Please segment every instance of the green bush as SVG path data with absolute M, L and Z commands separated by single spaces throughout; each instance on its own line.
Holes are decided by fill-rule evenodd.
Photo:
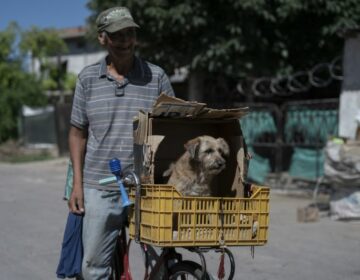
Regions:
M 72 73 L 67 73 L 65 77 L 64 86 L 64 90 L 69 91 L 74 91 L 76 84 L 77 79 L 77 75 L 76 75 Z
M 13 22 L 4 30 L 0 32 L 0 143 L 12 138 L 17 138 L 18 128 L 18 119 L 21 108 L 23 105 L 34 106 L 41 106 L 46 105 L 47 99 L 42 89 L 42 82 L 32 74 L 25 72 L 23 66 L 25 61 L 23 56 L 21 56 L 16 48 L 17 37 L 19 38 L 20 31 L 18 25 Z M 23 35 L 30 34 L 27 38 L 32 38 L 32 33 L 23 33 Z M 31 48 L 25 48 L 26 44 L 23 44 L 23 50 L 31 50 Z M 47 45 L 43 41 L 41 45 Z
M 17 62 L 11 62 L 13 63 L 4 64 L 0 63 L 0 139 L 0 143 L 12 138 L 17 138 L 18 126 L 18 118 L 22 105 L 35 106 L 39 106 L 46 105 L 47 99 L 43 93 L 41 88 L 41 84 L 33 75 L 23 72 Z

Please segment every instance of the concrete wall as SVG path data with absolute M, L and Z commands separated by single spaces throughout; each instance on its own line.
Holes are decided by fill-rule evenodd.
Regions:
M 63 61 L 67 61 L 67 72 L 77 74 L 86 66 L 97 62 L 106 55 L 106 51 L 98 51 L 100 52 L 89 53 L 79 54 L 67 55 L 63 55 L 61 59 Z
M 355 139 L 356 131 L 358 127 L 358 122 L 355 120 L 360 113 L 360 32 L 353 34 L 345 39 L 344 53 L 343 58 L 343 75 L 344 77 L 342 87 L 342 92 L 340 97 L 339 120 L 339 136 L 351 139 Z

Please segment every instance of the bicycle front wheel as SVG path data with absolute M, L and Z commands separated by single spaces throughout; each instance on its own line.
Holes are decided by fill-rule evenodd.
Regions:
M 204 277 L 202 277 L 202 269 L 200 265 L 198 263 L 190 261 L 182 261 L 175 264 L 170 268 L 169 273 L 170 273 L 169 278 L 171 280 L 184 280 L 188 279 L 188 280 L 192 279 L 201 280 L 209 280 L 211 279 L 207 273 L 206 271 Z

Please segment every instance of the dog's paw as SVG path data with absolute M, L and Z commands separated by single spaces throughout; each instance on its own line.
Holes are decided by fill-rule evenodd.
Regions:
M 171 163 L 168 169 L 163 172 L 162 176 L 165 177 L 169 177 L 171 175 L 174 168 L 174 165 L 176 164 L 172 163 Z

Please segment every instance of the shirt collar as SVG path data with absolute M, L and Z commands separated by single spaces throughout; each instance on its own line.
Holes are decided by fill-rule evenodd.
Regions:
M 145 73 L 143 65 L 140 59 L 136 56 L 134 58 L 134 65 L 126 77 L 127 78 L 130 80 L 141 80 L 145 77 Z M 107 73 L 107 66 L 106 57 L 105 57 L 100 61 L 99 78 L 103 78 L 106 77 Z
M 104 58 L 100 60 L 99 78 L 103 78 L 106 77 L 107 73 L 107 68 L 106 57 L 104 57 Z
M 141 80 L 143 79 L 145 75 L 143 67 L 141 60 L 137 57 L 135 55 L 134 64 L 134 65 L 130 72 L 129 72 L 127 76 L 128 76 L 129 80 Z

